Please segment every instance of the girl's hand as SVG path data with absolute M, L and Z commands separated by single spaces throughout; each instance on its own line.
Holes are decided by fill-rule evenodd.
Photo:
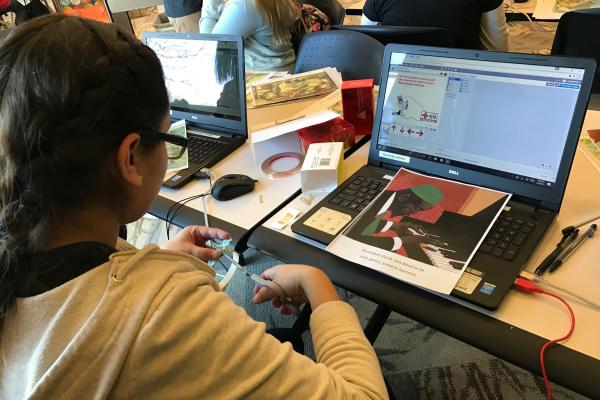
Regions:
M 305 303 L 310 302 L 313 311 L 324 302 L 339 300 L 336 290 L 326 274 L 317 268 L 305 265 L 287 264 L 289 265 L 278 265 L 263 272 L 260 276 L 264 279 L 273 281 L 281 287 L 289 298 L 298 306 Z M 281 300 L 275 292 L 269 288 L 265 287 L 255 287 L 252 303 L 257 304 L 270 300 L 272 303 L 282 314 L 289 315 L 293 314 L 292 310 L 285 306 Z
M 180 251 L 191 255 L 206 261 L 219 258 L 220 254 L 217 250 L 207 247 L 206 242 L 211 239 L 230 239 L 229 233 L 220 229 L 201 226 L 188 226 L 171 239 L 160 245 L 161 248 L 167 250 Z

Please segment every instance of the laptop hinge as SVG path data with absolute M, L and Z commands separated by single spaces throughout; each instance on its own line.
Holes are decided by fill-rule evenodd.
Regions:
M 508 205 L 512 208 L 513 208 L 531 213 L 535 213 L 536 212 L 538 208 L 536 205 L 532 204 L 525 203 L 515 198 L 512 198 Z
M 536 213 L 535 212 L 545 211 L 554 213 L 559 211 L 555 204 L 529 199 L 523 197 L 517 196 L 513 196 L 509 204 L 513 207 L 524 211 Z
M 187 129 L 188 133 L 194 134 L 202 136 L 213 137 L 217 136 L 220 137 L 224 137 L 231 138 L 235 136 L 229 133 L 224 132 L 215 130 L 208 129 L 204 129 L 199 127 L 193 126 L 188 126 Z
M 388 163 L 387 163 L 380 162 L 376 163 L 378 167 L 385 169 L 397 170 L 402 167 L 400 166 Z M 370 165 L 372 165 L 371 163 Z

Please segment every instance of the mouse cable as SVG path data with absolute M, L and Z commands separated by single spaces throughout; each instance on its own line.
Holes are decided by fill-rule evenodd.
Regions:
M 567 289 L 556 285 L 549 282 L 542 277 L 526 271 L 522 271 L 520 274 L 520 277 L 531 281 L 544 288 L 549 288 L 561 292 L 564 296 L 568 297 L 572 300 L 577 302 L 596 311 L 600 311 L 600 304 L 597 303 Z
M 531 281 L 521 277 L 518 277 L 514 285 L 518 290 L 525 292 L 543 294 L 557 299 L 565 305 L 569 312 L 571 320 L 570 329 L 565 335 L 557 339 L 550 340 L 544 344 L 540 350 L 540 366 L 543 377 L 546 390 L 547 400 L 551 400 L 552 398 L 550 383 L 548 377 L 545 366 L 545 352 L 550 346 L 570 338 L 575 328 L 575 315 L 570 305 L 558 295 L 546 291 Z
M 167 211 L 165 218 L 165 225 L 166 229 L 167 239 L 170 239 L 170 230 L 174 220 L 178 214 L 182 211 L 184 206 L 189 202 L 206 196 L 211 194 L 213 186 L 212 171 L 208 168 L 203 168 L 199 171 L 206 177 L 204 179 L 208 178 L 209 182 L 209 190 L 206 192 L 201 194 L 188 197 L 178 201 L 171 205 Z M 206 210 L 206 206 L 204 201 L 203 203 L 204 207 L 205 223 L 207 223 Z
M 191 196 L 178 201 L 171 205 L 168 210 L 165 217 L 165 224 L 167 236 L 167 239 L 170 239 L 170 230 L 174 220 L 180 213 L 184 208 L 186 204 L 194 200 L 210 195 L 210 191 L 208 192 L 197 195 Z

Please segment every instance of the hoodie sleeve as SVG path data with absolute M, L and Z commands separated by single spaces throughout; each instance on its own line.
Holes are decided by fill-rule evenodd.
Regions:
M 148 314 L 131 351 L 127 374 L 131 398 L 150 399 L 181 398 L 281 399 L 387 399 L 387 394 L 376 355 L 364 335 L 354 310 L 347 304 L 340 301 L 328 302 L 315 309 L 310 320 L 317 362 L 295 352 L 289 343 L 282 343 L 265 332 L 265 325 L 250 318 L 243 309 L 237 306 L 223 292 L 217 292 L 207 283 L 202 284 L 188 276 L 163 289 Z
M 262 17 L 254 1 L 236 0 L 228 0 L 223 7 L 222 12 L 216 23 L 212 29 L 212 34 L 234 34 L 239 35 L 245 38 L 255 33 L 260 27 L 264 25 Z
M 199 23 L 199 33 L 212 33 L 214 27 L 217 23 L 219 19 L 223 9 L 223 0 L 205 0 L 202 5 L 201 16 Z

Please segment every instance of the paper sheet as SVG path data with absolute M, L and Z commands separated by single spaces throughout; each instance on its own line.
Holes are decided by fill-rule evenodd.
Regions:
M 283 120 L 275 121 L 265 126 L 264 128 L 251 131 L 250 138 L 252 143 L 260 142 L 266 140 L 291 132 L 296 131 L 299 129 L 318 124 L 331 120 L 339 116 L 334 111 L 324 110 L 307 115 L 301 115 L 289 120 Z
M 455 286 L 494 222 L 510 198 L 510 194 L 489 189 L 424 175 L 401 168 L 392 181 L 328 247 L 327 251 L 345 259 L 378 271 L 403 281 L 448 295 Z

